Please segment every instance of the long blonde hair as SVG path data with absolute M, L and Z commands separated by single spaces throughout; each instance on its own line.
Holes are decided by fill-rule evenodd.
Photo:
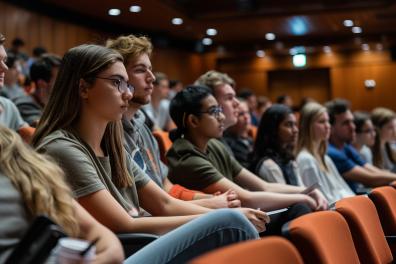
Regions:
M 327 112 L 326 107 L 314 102 L 312 102 L 305 105 L 301 111 L 300 114 L 299 131 L 299 135 L 297 147 L 297 153 L 304 149 L 311 153 L 319 162 L 321 169 L 327 171 L 328 169 L 325 162 L 325 155 L 327 151 L 327 142 L 324 140 L 319 143 L 319 148 L 317 152 L 314 148 L 313 131 L 313 125 L 317 118 L 322 114 Z
M 79 232 L 79 227 L 76 219 L 71 192 L 64 180 L 63 171 L 54 163 L 50 161 L 43 155 L 37 153 L 29 146 L 24 143 L 20 137 L 13 131 L 0 125 L 0 170 L 5 176 L 9 178 L 21 195 L 27 209 L 31 216 L 36 216 L 42 214 L 47 215 L 63 228 L 70 236 L 78 236 Z
M 93 84 L 97 75 L 118 61 L 123 62 L 122 56 L 117 52 L 113 50 L 102 46 L 94 45 L 82 45 L 71 49 L 64 55 L 61 66 L 47 104 L 41 117 L 32 141 L 32 145 L 37 147 L 42 139 L 56 130 L 63 129 L 73 132 L 72 128 L 79 118 L 82 102 L 80 95 L 80 81 L 83 80 L 89 84 Z M 124 187 L 131 186 L 133 181 L 127 170 L 126 159 L 123 146 L 123 131 L 121 121 L 109 122 L 106 128 L 102 142 L 109 154 L 112 174 L 112 180 L 117 187 Z

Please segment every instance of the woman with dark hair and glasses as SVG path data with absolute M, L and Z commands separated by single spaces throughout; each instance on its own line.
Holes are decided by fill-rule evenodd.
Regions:
M 42 117 L 39 122 L 33 142 L 37 149 L 50 155 L 56 160 L 65 172 L 66 177 L 79 203 L 100 222 L 116 233 L 141 232 L 164 235 L 128 259 L 127 263 L 183 263 L 207 251 L 242 240 L 254 239 L 259 236 L 253 225 L 237 210 L 220 209 L 201 216 L 200 215 L 211 210 L 196 205 L 182 206 L 183 201 L 173 199 L 149 179 L 131 159 L 127 158 L 123 145 L 123 131 L 121 125 L 121 119 L 128 106 L 128 101 L 132 98 L 133 88 L 128 82 L 128 76 L 121 55 L 115 51 L 98 45 L 82 45 L 69 50 L 63 58 L 56 81 Z M 140 206 L 154 217 L 140 217 Z M 264 227 L 264 223 L 259 222 L 255 225 L 260 232 Z
M 355 128 L 356 133 L 356 137 L 352 143 L 353 147 L 357 150 L 361 157 L 368 163 L 373 164 L 373 154 L 371 150 L 375 142 L 376 135 L 376 131 L 374 126 L 370 118 L 370 114 L 365 112 L 357 111 L 353 113 L 354 118 L 354 122 L 356 129 Z
M 218 140 L 223 134 L 225 117 L 220 106 L 207 87 L 199 86 L 189 86 L 174 97 L 171 102 L 170 111 L 171 116 L 177 126 L 177 130 L 171 134 L 171 138 L 174 142 L 172 147 L 167 154 L 169 165 L 169 177 L 171 181 L 191 189 L 199 190 L 206 193 L 225 192 L 231 189 L 235 191 L 244 207 L 259 208 L 265 211 L 269 211 L 291 206 L 288 212 L 280 215 L 278 219 L 273 219 L 267 227 L 267 233 L 280 233 L 280 229 L 283 223 L 307 212 L 326 206 L 318 203 L 312 197 L 300 193 L 304 188 L 284 185 L 284 193 L 268 192 L 270 183 L 263 181 L 242 167 L 234 158 L 229 155 L 222 142 Z M 322 198 L 319 202 L 325 202 Z

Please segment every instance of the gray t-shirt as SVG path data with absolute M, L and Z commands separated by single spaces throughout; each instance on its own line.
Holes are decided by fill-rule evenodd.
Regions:
M 22 118 L 17 108 L 14 104 L 13 102 L 6 98 L 0 96 L 0 125 L 2 125 L 15 131 L 17 131 L 22 127 L 27 125 L 27 124 Z
M 66 175 L 67 181 L 71 187 L 76 198 L 82 197 L 104 189 L 108 190 L 111 194 L 126 211 L 132 216 L 137 216 L 131 212 L 135 212 L 139 207 L 139 202 L 136 188 L 140 188 L 146 185 L 150 180 L 131 159 L 127 157 L 127 164 L 130 174 L 134 179 L 132 186 L 124 188 L 117 188 L 112 181 L 111 167 L 109 157 L 96 157 L 92 149 L 85 143 L 75 135 L 64 130 L 58 130 L 45 137 L 37 148 L 39 152 L 44 152 L 53 157 L 63 169 Z
M 4 263 L 5 259 L 8 257 L 12 250 L 18 243 L 22 237 L 24 233 L 28 228 L 31 218 L 28 214 L 21 196 L 18 190 L 15 188 L 10 179 L 0 172 L 0 263 Z

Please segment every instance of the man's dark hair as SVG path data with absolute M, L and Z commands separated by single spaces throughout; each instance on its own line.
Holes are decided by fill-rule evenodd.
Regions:
M 329 120 L 331 125 L 333 125 L 335 122 L 335 116 L 347 112 L 349 109 L 350 105 L 349 101 L 348 101 L 344 99 L 335 99 L 326 103 L 325 104 L 325 108 L 326 106 L 329 116 Z
M 39 57 L 46 53 L 47 53 L 47 51 L 44 47 L 38 46 L 39 47 L 35 47 L 32 52 L 35 57 Z
M 172 89 L 178 84 L 182 82 L 179 80 L 169 80 L 169 88 Z
M 51 81 L 52 73 L 52 69 L 55 67 L 59 67 L 61 63 L 61 59 L 59 56 L 51 54 L 45 54 L 40 58 L 33 63 L 30 69 L 30 75 L 31 81 L 35 82 L 41 79 L 47 82 Z
M 9 69 L 13 67 L 18 59 L 16 55 L 14 54 L 16 53 L 11 52 L 7 52 L 7 55 L 6 64 Z
M 20 38 L 15 38 L 12 42 L 12 46 L 15 47 L 21 47 L 25 45 L 25 42 Z
M 287 95 L 281 95 L 277 97 L 276 102 L 278 104 L 284 104 L 286 100 L 289 96 Z
M 246 100 L 250 97 L 255 95 L 251 90 L 247 89 L 244 89 L 239 92 L 241 93 L 238 93 L 238 97 L 241 98 L 245 99 Z

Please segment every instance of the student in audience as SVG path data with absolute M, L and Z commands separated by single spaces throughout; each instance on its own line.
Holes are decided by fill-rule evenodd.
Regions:
M 249 131 L 251 124 L 250 119 L 251 115 L 250 115 L 248 106 L 247 102 L 242 99 L 238 107 L 238 116 L 237 123 L 227 129 L 224 133 L 224 140 L 228 145 L 231 149 L 233 153 L 235 158 L 243 167 L 248 168 L 250 164 L 251 160 L 251 155 L 253 151 L 253 139 L 249 135 Z
M 270 182 L 294 185 L 295 186 L 304 186 L 298 174 L 298 170 L 294 154 L 298 136 L 298 129 L 296 119 L 290 108 L 284 105 L 278 104 L 273 104 L 263 115 L 258 130 L 250 170 L 264 180 Z
M 6 64 L 8 69 L 6 73 L 5 74 L 4 81 L 4 85 L 2 89 L 4 96 L 12 100 L 17 97 L 25 95 L 25 93 L 22 87 L 20 86 L 19 82 L 19 78 L 22 73 L 20 61 L 17 58 L 15 54 L 11 53 L 7 53 L 7 57 Z
M 152 68 L 150 58 L 152 51 L 152 44 L 148 38 L 130 35 L 128 36 L 121 36 L 116 39 L 107 41 L 107 47 L 111 48 L 119 52 L 124 57 L 124 64 L 127 70 L 129 82 L 135 89 L 133 98 L 129 101 L 128 110 L 124 113 L 123 124 L 126 150 L 145 173 L 159 186 L 174 197 L 185 200 L 189 200 L 194 203 L 211 208 L 236 207 L 240 206 L 240 202 L 237 198 L 236 192 L 228 191 L 221 195 L 215 196 L 187 189 L 179 185 L 172 184 L 167 177 L 168 173 L 168 168 L 160 159 L 160 155 L 158 145 L 151 131 L 145 123 L 145 117 L 140 109 L 149 103 L 155 77 L 152 72 Z
M 379 168 L 394 172 L 396 172 L 396 162 L 394 158 L 394 153 L 390 145 L 396 141 L 396 114 L 392 110 L 385 108 L 380 107 L 373 110 L 371 115 L 371 119 L 376 129 L 375 142 L 373 148 L 373 164 Z
M 152 93 L 150 102 L 142 107 L 143 111 L 146 113 L 148 118 L 153 122 L 154 126 L 151 130 L 159 130 L 157 129 L 168 131 L 175 127 L 173 122 L 170 117 L 169 112 L 169 105 L 170 101 L 168 100 L 169 86 L 169 82 L 168 78 L 165 74 L 160 72 L 153 73 L 155 77 L 154 79 Z
M 144 232 L 162 234 L 174 230 L 153 243 L 151 252 L 146 251 L 140 254 L 142 262 L 150 263 L 185 262 L 202 253 L 224 245 L 243 240 L 257 238 L 257 233 L 252 224 L 237 210 L 221 209 L 201 217 L 197 213 L 203 213 L 210 210 L 191 204 L 187 208 L 182 202 L 170 197 L 148 178 L 126 155 L 123 146 L 123 138 L 121 120 L 123 113 L 127 110 L 128 102 L 132 97 L 133 88 L 128 82 L 128 77 L 121 55 L 113 50 L 98 45 L 82 45 L 69 50 L 64 56 L 51 94 L 37 128 L 33 143 L 38 149 L 51 155 L 62 167 L 79 203 L 100 222 L 115 232 Z M 268 218 L 262 211 L 243 210 L 259 231 L 264 230 Z M 167 216 L 165 217 L 139 217 L 140 206 L 154 216 Z
M 228 155 L 224 145 L 216 139 L 222 136 L 225 118 L 222 109 L 206 86 L 189 86 L 177 94 L 171 103 L 170 114 L 177 126 L 177 130 L 172 133 L 173 145 L 167 154 L 170 169 L 169 176 L 172 181 L 187 187 L 200 190 L 207 193 L 224 192 L 230 189 L 235 190 L 243 206 L 254 208 L 260 208 L 266 211 L 292 206 L 288 213 L 284 216 L 284 220 L 306 213 L 308 208 L 303 207 L 301 212 L 301 204 L 293 206 L 297 203 L 307 203 L 312 210 L 323 209 L 327 206 L 325 200 L 316 191 L 309 194 L 313 197 L 300 193 L 305 188 L 265 182 L 242 167 L 232 156 Z M 280 229 L 280 225 L 274 229 Z
M 259 125 L 261 118 L 265 111 L 270 107 L 271 107 L 272 103 L 267 97 L 263 96 L 258 96 L 257 99 L 257 106 L 255 112 L 254 110 L 254 115 L 255 115 L 258 121 L 258 125 L 257 126 Z
M 257 116 L 255 115 L 255 111 L 257 107 L 257 98 L 255 94 L 251 91 L 248 89 L 243 89 L 237 96 L 245 100 L 248 106 L 251 122 L 252 125 L 257 126 L 259 125 L 259 122 Z
M 39 215 L 46 215 L 59 224 L 69 236 L 82 238 L 91 241 L 100 238 L 96 244 L 96 257 L 94 263 L 120 263 L 123 259 L 123 254 L 121 246 L 114 234 L 95 220 L 72 198 L 71 191 L 64 181 L 64 176 L 62 171 L 59 167 L 42 155 L 38 154 L 28 146 L 22 142 L 21 138 L 14 132 L 0 125 L 0 244 L 0 264 L 4 262 L 18 243 L 34 218 Z
M 354 193 L 340 175 L 331 159 L 326 154 L 327 148 L 327 144 L 330 134 L 330 126 L 328 114 L 326 108 L 317 103 L 307 103 L 300 112 L 299 133 L 299 137 L 297 149 L 297 162 L 299 170 L 303 183 L 307 186 L 317 183 L 320 189 L 327 199 L 329 203 L 333 203 L 340 199 L 354 195 Z
M 277 97 L 276 102 L 277 104 L 281 104 L 285 105 L 290 108 L 292 109 L 293 107 L 293 102 L 292 98 L 288 95 L 284 94 L 285 95 L 281 95 Z
M 357 152 L 351 145 L 356 136 L 352 113 L 349 109 L 349 104 L 346 100 L 336 99 L 325 104 L 329 115 L 331 127 L 331 134 L 327 153 L 335 164 L 339 172 L 350 185 L 353 191 L 357 192 L 359 188 L 358 182 L 365 185 L 365 186 L 374 187 L 388 184 L 396 179 L 396 174 L 380 169 L 377 167 L 369 164 L 362 159 Z
M 30 78 L 34 85 L 34 89 L 32 93 L 17 97 L 13 100 L 21 114 L 23 119 L 27 122 L 32 126 L 35 127 L 42 114 L 42 111 L 48 100 L 49 95 L 56 78 L 57 74 L 61 61 L 61 57 L 51 54 L 46 54 L 36 60 L 32 65 L 30 69 Z
M 15 131 L 19 131 L 20 132 L 29 129 L 27 124 L 22 119 L 18 110 L 12 101 L 7 98 L 0 96 L 0 125 L 7 127 Z M 4 86 L 5 73 L 8 69 L 6 63 L 7 59 L 7 55 L 3 45 L 6 38 L 0 33 L 0 90 L 2 90 Z M 30 141 L 30 135 L 27 135 L 23 138 L 27 141 Z
M 373 155 L 371 149 L 375 142 L 376 131 L 368 113 L 357 111 L 353 113 L 354 118 L 354 122 L 356 129 L 356 139 L 352 142 L 352 146 L 356 149 L 363 160 L 370 164 L 373 164 Z
M 179 80 L 170 80 L 169 82 L 169 86 L 170 90 L 168 94 L 168 98 L 169 100 L 173 99 L 173 98 L 179 91 L 183 90 L 184 87 L 182 82 Z

